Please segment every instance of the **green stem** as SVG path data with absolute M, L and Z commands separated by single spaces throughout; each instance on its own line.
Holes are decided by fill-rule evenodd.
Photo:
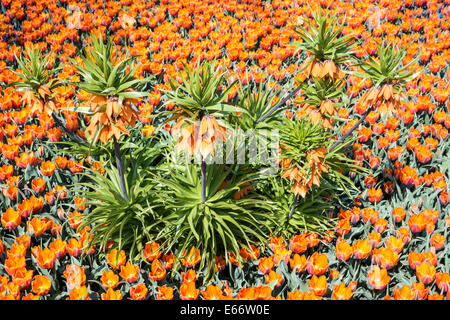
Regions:
M 204 204 L 206 200 L 206 163 L 204 157 L 201 155 L 201 199 L 202 204 Z M 201 122 L 204 116 L 204 110 L 201 110 L 199 113 L 199 121 Z
M 126 189 L 123 171 L 122 161 L 120 152 L 120 148 L 117 140 L 115 136 L 113 136 L 114 147 L 116 163 L 117 168 L 119 176 L 119 181 L 122 194 L 123 198 L 128 201 L 129 200 Z
M 201 162 L 201 198 L 202 204 L 205 203 L 206 199 L 206 163 L 202 155 Z
M 296 195 L 292 204 L 288 218 L 288 220 L 290 219 L 293 214 L 295 210 L 296 205 L 299 199 L 299 195 Z

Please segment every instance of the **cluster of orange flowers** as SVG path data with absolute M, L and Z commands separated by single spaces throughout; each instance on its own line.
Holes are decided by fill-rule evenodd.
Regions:
M 309 172 L 307 172 L 303 169 L 291 159 L 285 158 L 281 163 L 281 165 L 284 170 L 282 177 L 295 182 L 290 191 L 297 196 L 305 197 L 308 191 L 308 188 L 311 189 L 313 185 L 320 186 L 320 180 L 322 172 L 327 172 L 327 164 L 324 163 L 324 158 L 327 151 L 325 148 L 317 148 L 319 149 L 314 149 L 307 152 L 306 159 L 308 162 Z
M 226 129 L 219 124 L 213 115 L 206 115 L 201 119 L 200 124 L 194 123 L 186 124 L 187 121 L 182 118 L 180 118 L 171 130 L 172 135 L 176 137 L 180 136 L 176 146 L 179 152 L 184 151 L 190 156 L 196 154 L 200 154 L 204 159 L 209 155 L 215 156 L 215 142 L 221 141 L 226 143 Z

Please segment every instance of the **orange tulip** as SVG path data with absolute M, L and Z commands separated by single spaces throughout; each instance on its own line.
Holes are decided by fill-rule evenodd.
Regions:
M 387 269 L 380 269 L 376 264 L 368 273 L 368 282 L 370 286 L 374 289 L 379 290 L 383 290 L 387 285 L 390 282 L 391 278 L 387 273 Z
M 428 300 L 444 300 L 444 296 L 438 293 L 433 293 L 435 294 L 428 295 Z
M 133 283 L 137 281 L 139 276 L 139 272 L 140 270 L 139 266 L 136 266 L 132 264 L 128 261 L 125 266 L 121 266 L 121 270 L 119 274 L 124 280 L 130 283 Z
M 121 290 L 113 290 L 112 288 L 108 288 L 107 292 L 101 294 L 101 299 L 104 300 L 122 300 L 122 295 L 120 291 Z
M 164 285 L 157 288 L 156 297 L 157 300 L 172 300 L 173 298 L 173 288 L 169 287 L 168 287 Z
M 197 290 L 194 282 L 189 282 L 187 283 L 183 283 L 180 288 L 180 298 L 183 300 L 196 300 L 198 296 L 199 292 L 198 288 Z
M 66 253 L 66 248 L 67 244 L 66 241 L 62 241 L 61 238 L 57 238 L 57 239 L 50 243 L 49 246 L 50 249 L 55 252 L 56 258 L 59 259 L 63 257 Z
M 436 273 L 436 284 L 440 290 L 444 292 L 448 292 L 450 289 L 450 275 L 449 273 L 445 273 L 439 272 L 440 273 Z
M 225 298 L 221 289 L 220 286 L 216 285 L 208 285 L 206 288 L 206 290 L 200 292 L 205 300 L 222 300 Z
M 30 235 L 34 236 L 33 235 L 37 237 L 46 231 L 48 226 L 47 222 L 38 218 L 39 217 L 34 217 L 31 221 L 27 221 L 27 231 Z
M 427 262 L 424 261 L 416 267 L 416 273 L 417 277 L 420 281 L 426 285 L 430 284 L 434 279 L 436 274 L 436 272 L 435 267 Z
M 66 279 L 66 283 L 69 290 L 73 290 L 75 288 L 79 288 L 85 285 L 86 281 L 85 269 L 84 268 L 74 264 L 70 265 L 67 265 L 65 270 L 63 274 Z
M 10 230 L 14 230 L 21 222 L 21 215 L 17 213 L 14 209 L 10 208 L 9 208 L 2 214 L 1 219 L 2 224 L 6 229 Z
M 110 270 L 104 270 L 100 279 L 102 283 L 102 285 L 105 289 L 109 289 L 109 288 L 113 289 L 118 286 L 119 280 L 119 276 L 114 273 L 114 271 Z
M 15 271 L 15 272 L 12 278 L 12 281 L 20 287 L 20 290 L 24 290 L 28 288 L 31 283 L 33 276 L 34 271 L 32 270 L 28 270 L 25 268 L 20 268 Z
M 413 289 L 416 295 L 416 299 L 419 300 L 424 300 L 426 299 L 428 295 L 429 287 L 425 287 L 425 285 L 421 282 L 414 282 L 412 285 L 412 289 Z
M 317 296 L 323 296 L 327 292 L 328 286 L 327 280 L 325 276 L 323 275 L 319 277 L 316 276 L 316 275 L 312 275 L 314 276 L 309 280 L 308 285 L 309 291 Z
M 141 283 L 133 287 L 130 287 L 130 295 L 133 300 L 145 300 L 146 296 L 147 298 L 148 290 L 144 283 Z
M 88 292 L 86 286 L 81 286 L 83 287 L 75 288 L 69 292 L 69 297 L 65 299 L 70 300 L 90 300 L 92 299 L 88 296 Z
M 149 262 L 151 262 L 156 259 L 159 259 L 161 255 L 160 245 L 158 243 L 154 242 L 150 243 L 148 243 L 146 244 L 144 250 L 143 248 L 143 252 L 145 259 Z
M 122 249 L 118 255 L 117 249 L 112 249 L 106 256 L 108 265 L 112 268 L 117 270 L 118 269 L 122 266 L 125 265 L 126 260 L 126 256 L 124 251 Z
M 2 165 L 4 166 L 0 167 L 0 180 L 4 181 L 13 176 L 13 166 L 11 165 Z
M 332 293 L 332 300 L 349 300 L 351 299 L 353 295 L 353 291 L 351 287 L 346 287 L 344 283 L 340 282 L 339 285 L 335 285 L 333 288 Z
M 283 261 L 282 260 L 287 264 L 289 261 L 290 257 L 292 253 L 290 250 L 286 250 L 288 249 L 284 247 L 282 248 L 276 248 L 272 257 L 272 258 L 274 265 L 278 265 L 279 261 Z
M 154 259 L 151 265 L 151 271 L 149 274 L 149 276 L 150 280 L 154 281 L 158 281 L 163 279 L 166 275 L 166 269 L 165 269 L 160 261 L 161 260 L 156 259 L 155 261 Z
M 411 215 L 408 221 L 408 225 L 412 233 L 419 233 L 425 229 L 427 222 L 426 218 L 425 217 L 422 212 L 420 213 Z
M 363 240 L 358 240 L 352 245 L 353 255 L 354 255 L 356 259 L 363 259 L 367 258 L 370 254 L 372 249 L 367 238 Z
M 164 254 L 162 258 L 162 260 L 164 267 L 166 270 L 170 270 L 173 266 L 175 258 L 174 254 L 170 253 L 171 254 Z
M 52 176 L 56 168 L 56 164 L 50 161 L 46 161 L 41 164 L 41 171 L 43 175 L 48 176 Z
M 405 217 L 406 215 L 406 211 L 405 209 L 401 207 L 396 207 L 398 208 L 394 208 L 392 214 L 396 223 L 400 223 Z
M 393 250 L 394 251 L 399 254 L 402 250 L 404 246 L 404 243 L 402 239 L 401 238 L 397 238 L 391 235 L 387 240 L 386 238 L 386 247 Z
M 383 193 L 381 189 L 377 189 L 369 188 L 368 191 L 367 196 L 369 201 L 373 203 L 378 202 L 380 201 L 383 195 Z
M 246 261 L 254 260 L 259 258 L 260 253 L 260 249 L 255 246 L 256 245 L 251 244 L 250 247 L 245 246 L 241 248 L 240 252 L 239 253 L 242 258 Z
M 32 293 L 30 293 L 28 294 L 24 296 L 23 296 L 21 300 L 39 300 L 39 295 L 35 295 Z
M 309 259 L 308 258 L 307 267 L 307 272 L 313 275 L 321 275 L 327 271 L 328 269 L 328 259 L 326 255 L 324 254 L 320 254 L 316 252 L 315 251 Z
M 379 249 L 375 249 L 373 250 L 372 261 L 382 268 L 388 270 L 392 268 L 398 261 L 399 258 L 397 252 L 389 248 L 380 247 Z
M 76 257 L 80 256 L 82 252 L 82 246 L 78 240 L 74 238 L 70 238 L 68 244 L 67 242 L 66 249 L 67 253 L 71 256 Z
M 393 294 L 393 298 L 396 300 L 415 300 L 416 294 L 408 285 L 405 285 L 400 288 L 394 288 Z
M 44 248 L 44 249 L 39 251 L 36 258 L 37 262 L 39 266 L 46 269 L 50 269 L 54 267 L 56 261 L 56 257 L 55 252 L 48 248 Z
M 200 251 L 198 248 L 197 250 L 195 246 L 193 247 L 192 247 L 188 254 L 186 248 L 182 254 L 181 264 L 182 263 L 186 268 L 190 268 L 193 267 L 200 262 L 201 257 L 200 255 Z
M 8 258 L 11 257 L 25 257 L 26 251 L 27 248 L 24 245 L 20 244 L 13 243 L 7 253 Z
M 263 257 L 259 259 L 258 267 L 261 272 L 265 274 L 269 273 L 273 267 L 274 266 L 273 259 L 270 257 Z
M 268 274 L 265 274 L 265 281 L 267 284 L 272 282 L 275 281 L 275 287 L 280 287 L 283 281 L 283 277 L 281 274 L 274 272 L 276 271 L 271 270 Z
M 303 272 L 306 268 L 308 260 L 307 259 L 305 255 L 300 255 L 296 253 L 293 257 L 289 262 L 291 269 L 295 270 L 298 272 Z
M 40 275 L 36 275 L 33 280 L 31 285 L 32 285 L 32 292 L 40 296 L 46 295 L 49 291 L 51 287 L 51 283 L 50 279 L 46 276 Z
M 216 273 L 224 269 L 226 265 L 226 261 L 221 254 L 220 256 L 216 256 L 215 261 L 215 271 Z
M 341 240 L 338 239 L 338 241 L 335 248 L 335 254 L 337 259 L 345 261 L 349 259 L 352 255 L 353 254 L 353 250 L 351 245 L 341 238 L 340 237 Z

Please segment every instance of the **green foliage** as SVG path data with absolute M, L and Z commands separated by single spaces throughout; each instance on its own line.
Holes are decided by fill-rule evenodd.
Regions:
M 270 214 L 272 206 L 270 202 L 256 194 L 251 192 L 244 198 L 235 200 L 234 195 L 246 187 L 256 177 L 238 166 L 208 165 L 206 176 L 206 201 L 202 204 L 200 191 L 201 185 L 199 168 L 194 164 L 169 167 L 168 177 L 162 179 L 158 178 L 164 191 L 158 193 L 166 211 L 164 215 L 164 227 L 156 239 L 163 241 L 163 246 L 168 250 L 176 248 L 178 252 L 175 270 L 179 265 L 181 256 L 184 250 L 189 250 L 193 245 L 201 251 L 201 260 L 200 269 L 206 266 L 206 280 L 213 276 L 215 257 L 219 255 L 227 256 L 227 252 L 231 252 L 239 258 L 240 245 L 253 243 L 260 246 L 264 246 L 266 240 L 271 231 L 269 224 L 274 222 Z
M 249 85 L 245 90 L 239 85 L 239 110 L 245 110 L 245 112 L 233 113 L 230 122 L 243 130 L 267 128 L 267 124 L 271 122 L 279 116 L 280 112 L 287 108 L 279 108 L 263 121 L 259 121 L 270 111 L 277 100 L 276 99 L 280 94 L 279 90 L 275 90 L 275 85 L 270 88 L 261 81 L 256 91 L 253 86 Z
M 282 150 L 282 158 L 294 159 L 300 167 L 307 166 L 306 156 L 309 151 L 313 149 L 326 148 L 333 133 L 329 133 L 322 129 L 321 124 L 314 124 L 306 120 L 296 118 L 293 120 L 283 117 L 277 126 L 280 130 L 280 141 Z
M 306 83 L 302 86 L 303 94 L 306 98 L 301 102 L 304 104 L 309 104 L 313 106 L 320 106 L 323 101 L 336 99 L 341 97 L 342 93 L 343 81 L 338 80 L 327 77 L 323 79 L 317 78 L 313 78 L 313 83 Z
M 281 159 L 294 159 L 294 166 L 307 172 L 311 169 L 307 156 L 310 150 L 324 149 L 324 159 L 323 163 L 328 166 L 328 170 L 323 177 L 334 179 L 334 182 L 348 190 L 347 185 L 352 187 L 353 184 L 350 179 L 340 172 L 358 171 L 365 170 L 356 165 L 354 160 L 349 159 L 346 154 L 349 151 L 347 147 L 351 141 L 351 137 L 339 145 L 330 152 L 328 152 L 329 147 L 333 144 L 333 133 L 324 130 L 320 124 L 313 124 L 309 121 L 296 119 L 292 120 L 284 118 L 282 122 L 278 127 L 280 128 L 280 143 L 282 147 Z
M 104 175 L 97 171 L 87 169 L 83 176 L 85 182 L 78 183 L 79 194 L 86 198 L 86 203 L 94 208 L 89 214 L 84 215 L 80 228 L 90 225 L 93 236 L 89 245 L 96 245 L 101 249 L 105 247 L 108 241 L 114 240 L 113 247 L 119 250 L 126 249 L 132 259 L 137 259 L 141 257 L 143 247 L 147 242 L 152 240 L 157 232 L 156 227 L 161 221 L 156 185 L 158 184 L 151 173 L 152 166 L 157 164 L 164 148 L 162 144 L 153 138 L 146 146 L 138 146 L 128 141 L 123 144 L 122 150 L 124 175 L 128 200 L 123 197 L 120 186 L 119 175 L 115 166 L 111 163 L 105 166 Z
M 274 234 L 281 235 L 287 239 L 302 232 L 314 232 L 320 235 L 333 228 L 336 222 L 328 217 L 328 212 L 334 210 L 335 206 L 331 199 L 337 193 L 334 186 L 324 181 L 320 188 L 316 188 L 309 193 L 305 198 L 301 198 L 297 201 L 293 215 L 289 217 L 295 196 L 289 192 L 289 184 L 286 180 L 275 177 L 271 177 L 265 186 L 263 191 L 267 197 L 273 199 L 276 206 L 273 212 L 274 218 L 277 222 L 274 226 L 275 231 Z

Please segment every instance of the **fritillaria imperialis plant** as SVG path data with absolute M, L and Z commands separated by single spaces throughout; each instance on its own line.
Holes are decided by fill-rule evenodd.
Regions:
M 300 36 L 303 41 L 294 43 L 298 48 L 307 52 L 309 56 L 303 64 L 301 68 L 304 77 L 323 78 L 328 77 L 336 79 L 343 79 L 345 74 L 342 69 L 344 63 L 350 59 L 352 54 L 352 49 L 355 44 L 354 35 L 350 34 L 343 36 L 341 32 L 345 24 L 345 18 L 339 24 L 339 18 L 335 15 L 331 13 L 326 13 L 322 9 L 312 12 L 314 23 L 309 22 L 307 19 L 300 19 L 296 31 Z
M 214 156 L 214 143 L 217 141 L 226 141 L 226 131 L 223 125 L 219 125 L 216 118 L 222 115 L 219 111 L 226 112 L 231 108 L 222 103 L 234 84 L 234 83 L 225 88 L 227 80 L 226 75 L 216 63 L 203 63 L 202 65 L 198 64 L 194 70 L 190 71 L 188 66 L 184 65 L 184 69 L 186 76 L 179 82 L 172 78 L 169 82 L 172 90 L 166 92 L 169 101 L 175 104 L 179 109 L 175 110 L 169 120 L 177 119 L 177 122 L 173 129 L 173 134 L 177 135 L 181 132 L 181 136 L 176 146 L 178 150 L 185 151 L 189 157 L 195 154 L 200 155 L 201 167 L 201 186 L 202 203 L 206 202 L 206 159 L 208 155 Z
M 101 34 L 98 39 L 95 34 L 91 34 L 92 46 L 87 47 L 85 51 L 85 55 L 81 57 L 81 64 L 76 61 L 72 60 L 73 67 L 76 69 L 81 78 L 80 82 L 75 84 L 87 94 L 84 97 L 86 101 L 83 105 L 90 109 L 90 123 L 86 130 L 88 134 L 88 139 L 95 143 L 99 138 L 105 144 L 112 138 L 117 142 L 121 134 L 129 134 L 126 124 L 134 127 L 137 117 L 137 111 L 132 106 L 138 98 L 149 95 L 147 92 L 137 91 L 150 81 L 152 78 L 138 79 L 135 76 L 135 72 L 139 65 L 136 61 L 138 57 L 121 57 L 118 49 L 110 39 L 104 44 Z
M 245 199 L 240 199 L 240 194 L 249 188 L 250 176 L 240 165 L 220 165 L 207 163 L 207 158 L 215 155 L 215 142 L 226 141 L 226 126 L 223 122 L 226 115 L 239 109 L 223 103 L 223 102 L 233 84 L 227 86 L 226 74 L 214 63 L 205 62 L 191 71 L 185 65 L 186 77 L 180 81 L 171 80 L 172 90 L 167 92 L 168 100 L 180 108 L 174 110 L 171 119 L 178 120 L 171 132 L 176 140 L 176 151 L 183 152 L 189 156 L 200 157 L 200 166 L 188 163 L 181 166 L 168 163 L 168 178 L 160 179 L 165 191 L 160 193 L 168 212 L 165 218 L 167 225 L 161 232 L 160 238 L 165 239 L 165 244 L 169 250 L 176 245 L 178 253 L 176 265 L 191 246 L 196 246 L 202 254 L 202 267 L 207 266 L 206 280 L 213 276 L 215 259 L 217 255 L 227 256 L 228 251 L 239 258 L 239 243 L 256 243 L 262 246 L 270 230 L 267 223 L 270 219 L 267 209 L 268 205 L 257 196 L 250 196 Z
M 370 112 L 375 109 L 382 114 L 391 114 L 399 110 L 401 100 L 406 99 L 405 88 L 406 84 L 418 76 L 421 72 L 414 72 L 411 67 L 417 61 L 417 57 L 405 65 L 403 63 L 406 53 L 405 49 L 389 43 L 379 43 L 377 49 L 379 54 L 379 58 L 369 57 L 368 61 L 360 60 L 357 66 L 363 71 L 353 71 L 352 74 L 371 81 L 373 86 L 363 94 L 359 100 L 359 104 L 365 109 L 360 119 L 339 139 L 331 146 L 331 150 L 351 135 L 354 130 L 360 126 Z
M 146 139 L 146 146 L 141 148 L 128 139 L 122 149 L 123 162 L 124 168 L 128 169 L 125 175 L 125 183 L 128 200 L 122 196 L 120 185 L 120 179 L 117 169 L 110 163 L 104 166 L 104 173 L 98 170 L 86 169 L 88 173 L 83 173 L 83 177 L 88 177 L 87 182 L 79 182 L 76 192 L 86 199 L 86 205 L 91 205 L 93 209 L 90 213 L 84 216 L 78 229 L 82 229 L 86 226 L 90 226 L 92 235 L 87 246 L 94 246 L 102 251 L 112 244 L 112 248 L 119 250 L 125 249 L 131 260 L 142 260 L 142 251 L 146 243 L 153 240 L 156 236 L 159 224 L 163 223 L 159 208 L 160 204 L 154 194 L 159 191 L 156 188 L 157 182 L 149 172 L 159 161 L 158 159 L 162 153 L 164 148 L 160 142 L 155 139 Z
M 281 220 L 286 222 L 284 227 L 292 230 L 291 222 L 298 225 L 295 220 L 303 219 L 303 225 L 300 229 L 307 231 L 309 227 L 305 222 L 309 212 L 301 209 L 311 207 L 315 203 L 321 204 L 326 208 L 326 200 L 323 204 L 325 198 L 330 199 L 340 191 L 350 194 L 351 189 L 355 189 L 352 181 L 343 173 L 351 171 L 357 172 L 362 170 L 355 163 L 346 156 L 347 148 L 342 144 L 330 151 L 333 134 L 323 128 L 321 124 L 315 124 L 304 119 L 290 119 L 286 118 L 278 125 L 280 129 L 281 177 L 289 181 L 290 189 L 285 190 L 295 195 L 289 211 L 284 210 Z M 317 221 L 326 220 L 316 216 L 320 211 L 318 207 L 315 212 Z M 303 199 L 302 207 L 296 207 L 299 199 Z M 290 221 L 292 217 L 295 221 Z
M 356 44 L 353 34 L 342 35 L 342 30 L 345 25 L 345 18 L 340 23 L 338 16 L 329 12 L 325 14 L 324 10 L 320 9 L 316 11 L 311 10 L 313 18 L 313 23 L 305 19 L 299 19 L 299 24 L 295 30 L 300 37 L 302 41 L 291 43 L 308 55 L 307 59 L 302 63 L 298 70 L 299 74 L 297 78 L 300 82 L 292 91 L 272 108 L 260 121 L 263 121 L 276 110 L 284 105 L 290 99 L 296 95 L 304 85 L 303 81 L 311 77 L 314 79 L 322 79 L 329 78 L 335 80 L 341 80 L 345 78 L 344 64 L 349 63 L 353 56 L 353 48 Z
M 244 170 L 238 165 L 219 165 L 213 164 L 207 165 L 205 187 L 206 192 L 203 200 L 201 190 L 203 186 L 202 178 L 198 165 L 192 164 L 177 166 L 169 164 L 169 175 L 165 178 L 159 180 L 163 189 L 158 193 L 165 208 L 163 215 L 164 226 L 155 240 L 160 241 L 165 250 L 172 250 L 178 252 L 174 267 L 175 271 L 179 268 L 181 260 L 193 246 L 201 251 L 200 270 L 205 270 L 205 280 L 210 280 L 214 275 L 215 260 L 218 255 L 224 257 L 228 260 L 231 253 L 239 262 L 243 262 L 239 252 L 240 248 L 244 245 L 250 246 L 251 244 L 263 247 L 267 237 L 272 231 L 270 227 L 275 222 L 271 216 L 271 204 L 265 198 L 249 189 L 249 185 L 257 178 L 251 170 Z
M 84 142 L 84 140 L 67 129 L 61 122 L 56 115 L 57 109 L 55 98 L 57 94 L 56 89 L 64 85 L 64 82 L 54 76 L 62 67 L 56 67 L 52 68 L 48 67 L 52 64 L 52 55 L 48 54 L 44 55 L 40 50 L 31 45 L 25 46 L 25 54 L 15 57 L 20 71 L 16 71 L 10 68 L 10 70 L 20 78 L 20 80 L 9 85 L 19 88 L 17 89 L 25 92 L 22 97 L 22 103 L 30 108 L 31 114 L 46 114 L 53 117 L 54 121 L 67 133 L 78 142 Z
M 137 57 L 119 57 L 120 52 L 110 39 L 105 44 L 101 35 L 97 37 L 95 33 L 91 34 L 92 45 L 87 48 L 80 62 L 72 60 L 73 67 L 77 70 L 81 80 L 75 84 L 84 92 L 85 103 L 80 107 L 74 109 L 90 115 L 90 123 L 86 130 L 88 138 L 93 144 L 99 140 L 106 144 L 111 138 L 113 139 L 116 164 L 118 171 L 122 197 L 128 201 L 120 152 L 119 139 L 121 134 L 129 134 L 126 124 L 134 128 L 138 114 L 133 108 L 133 104 L 137 102 L 137 99 L 149 94 L 137 90 L 149 82 L 151 78 L 136 79 L 135 72 L 138 66 L 136 62 Z
M 354 74 L 366 79 L 370 79 L 373 85 L 369 90 L 364 93 L 360 100 L 361 106 L 368 106 L 367 112 L 374 108 L 378 109 L 381 114 L 391 113 L 395 110 L 399 109 L 401 100 L 406 98 L 405 88 L 405 84 L 417 77 L 421 73 L 410 69 L 412 65 L 417 62 L 417 58 L 404 65 L 403 61 L 406 56 L 406 50 L 398 46 L 387 43 L 380 43 L 377 48 L 378 54 L 377 58 L 370 56 L 368 61 L 362 60 L 357 64 L 361 68 L 363 72 L 354 72 Z
M 151 78 L 137 79 L 134 73 L 139 65 L 136 61 L 137 57 L 121 57 L 118 49 L 110 40 L 105 44 L 101 36 L 97 37 L 91 34 L 92 45 L 85 50 L 85 54 L 78 63 L 72 59 L 73 66 L 78 72 L 81 80 L 75 84 L 81 89 L 84 101 L 81 107 L 75 107 L 74 111 L 81 111 L 89 116 L 90 122 L 86 129 L 88 139 L 93 146 L 99 139 L 106 146 L 112 137 L 116 170 L 115 171 L 108 156 L 105 160 L 105 171 L 101 173 L 94 171 L 82 174 L 87 181 L 79 183 L 80 192 L 95 209 L 83 218 L 82 226 L 91 226 L 93 235 L 89 245 L 97 245 L 104 249 L 110 240 L 120 249 L 126 247 L 135 258 L 139 256 L 144 242 L 148 241 L 151 237 L 147 227 L 156 217 L 153 208 L 155 199 L 147 196 L 152 193 L 153 184 L 141 170 L 151 164 L 153 159 L 158 157 L 159 148 L 149 147 L 156 143 L 152 138 L 148 148 L 139 147 L 128 137 L 124 143 L 122 149 L 135 151 L 127 151 L 124 158 L 118 141 L 123 134 L 126 138 L 130 133 L 127 125 L 133 128 L 136 122 L 138 113 L 133 107 L 137 99 L 148 95 L 147 92 L 137 91 L 149 82 Z
M 270 128 L 269 124 L 273 121 L 277 119 L 281 111 L 285 109 L 280 107 L 274 112 L 270 112 L 273 106 L 277 103 L 280 90 L 276 88 L 276 84 L 271 87 L 262 82 L 255 89 L 253 85 L 248 85 L 245 91 L 240 85 L 238 92 L 240 113 L 231 113 L 230 123 L 238 127 L 243 130 L 252 130 Z
M 55 103 L 53 99 L 56 93 L 53 90 L 62 85 L 61 80 L 51 77 L 58 71 L 59 67 L 50 69 L 50 71 L 47 67 L 51 61 L 51 55 L 49 54 L 44 56 L 40 50 L 35 48 L 32 44 L 25 47 L 26 55 L 22 54 L 15 58 L 20 69 L 18 72 L 13 70 L 14 73 L 22 79 L 19 81 L 11 84 L 25 91 L 22 100 L 26 105 L 30 107 L 30 112 L 34 113 L 38 112 L 45 113 L 50 116 L 56 109 Z

